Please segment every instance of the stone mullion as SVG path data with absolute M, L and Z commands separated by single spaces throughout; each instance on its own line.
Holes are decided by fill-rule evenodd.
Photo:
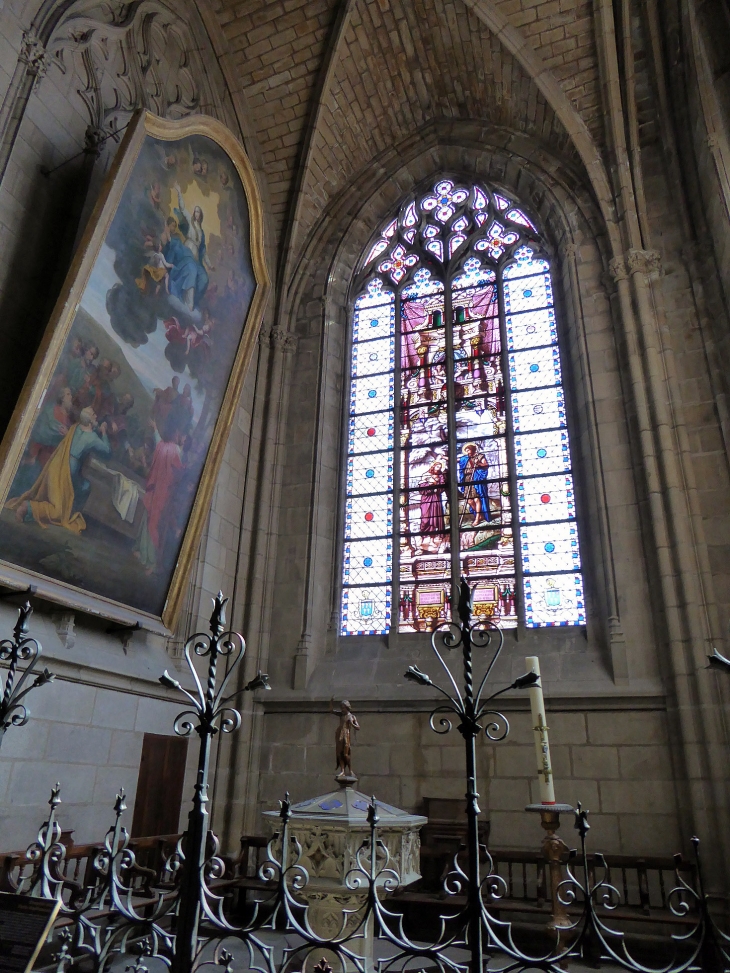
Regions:
M 460 513 L 458 489 L 458 461 L 456 435 L 454 360 L 453 333 L 453 314 L 451 286 L 453 277 L 449 273 L 444 282 L 444 307 L 445 349 L 447 389 L 447 422 L 449 489 L 449 514 L 452 596 L 451 600 L 452 618 L 456 618 L 460 577 Z
M 496 271 L 495 286 L 497 290 L 502 377 L 505 400 L 505 443 L 508 462 L 508 474 L 514 559 L 514 587 L 517 618 L 517 631 L 523 635 L 526 627 L 524 584 L 524 575 L 521 552 L 521 540 L 518 504 L 517 476 L 514 441 L 515 436 L 512 417 L 512 392 L 509 367 L 509 351 L 506 338 L 506 319 L 504 293 L 504 271 L 507 264 L 503 263 Z
M 408 495 L 401 492 L 401 425 L 402 421 L 401 396 L 402 381 L 401 364 L 401 316 L 402 288 L 398 288 L 395 297 L 395 333 L 393 421 L 393 444 L 392 457 L 393 475 L 392 498 L 392 526 L 391 530 L 392 546 L 391 620 L 388 644 L 390 648 L 396 647 L 400 624 L 400 540 L 402 531 L 401 522 L 401 501 L 403 497 L 408 505 Z

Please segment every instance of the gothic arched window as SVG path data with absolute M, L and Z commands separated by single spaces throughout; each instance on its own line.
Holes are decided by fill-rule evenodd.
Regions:
M 394 626 L 401 632 L 426 631 L 451 618 L 451 594 L 462 575 L 474 588 L 474 612 L 507 627 L 515 627 L 521 614 L 527 627 L 585 624 L 585 612 L 573 482 L 550 268 L 532 220 L 505 195 L 443 178 L 427 194 L 408 199 L 367 250 L 356 285 L 353 313 L 341 615 L 341 635 L 385 634 Z

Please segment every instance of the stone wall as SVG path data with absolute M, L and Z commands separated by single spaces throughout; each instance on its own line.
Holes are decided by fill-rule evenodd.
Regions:
M 62 618 L 35 612 L 30 621 L 30 634 L 40 640 L 43 650 L 38 668 L 48 667 L 57 677 L 52 683 L 32 691 L 26 699 L 31 716 L 26 726 L 8 728 L 0 752 L 0 840 L 3 850 L 23 849 L 34 837 L 47 815 L 51 787 L 60 782 L 62 804 L 58 816 L 64 829 L 73 829 L 76 843 L 100 841 L 112 822 L 116 793 L 124 787 L 128 809 L 124 823 L 131 828 L 144 733 L 171 735 L 180 704 L 156 682 L 165 667 L 174 671 L 174 663 L 158 640 L 137 634 L 125 649 L 119 636 L 113 638 L 69 623 L 69 614 Z M 185 815 L 195 776 L 195 748 L 189 747 L 183 805 Z M 15 619 L 13 609 L 6 603 L 0 610 L 1 635 L 8 635 Z
M 575 805 L 579 801 L 590 810 L 591 848 L 609 853 L 671 856 L 680 845 L 674 777 L 668 745 L 666 714 L 662 698 L 640 699 L 629 696 L 622 700 L 601 699 L 590 703 L 545 697 L 557 800 Z M 441 737 L 429 727 L 428 712 L 409 699 L 412 712 L 388 711 L 388 703 L 351 701 L 362 728 L 353 747 L 353 768 L 358 778 L 357 790 L 412 812 L 422 812 L 424 796 L 463 800 L 466 788 L 463 740 L 456 729 Z M 505 741 L 493 744 L 482 737 L 477 740 L 479 807 L 490 823 L 493 847 L 538 849 L 542 834 L 537 817 L 524 811 L 526 804 L 539 801 L 533 735 L 524 699 L 504 705 L 511 729 Z M 335 790 L 334 730 L 338 722 L 321 704 L 302 713 L 273 703 L 267 707 L 262 753 L 261 810 L 275 809 L 287 789 L 296 802 Z M 562 836 L 569 846 L 575 843 L 570 816 L 564 816 Z

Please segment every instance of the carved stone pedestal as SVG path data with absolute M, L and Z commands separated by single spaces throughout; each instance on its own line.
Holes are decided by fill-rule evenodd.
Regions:
M 301 844 L 301 854 L 297 862 L 308 871 L 309 882 L 297 895 L 309 904 L 308 916 L 311 927 L 316 934 L 326 938 L 343 933 L 343 909 L 350 913 L 345 932 L 353 932 L 360 922 L 367 900 L 366 876 L 359 872 L 363 891 L 353 891 L 346 886 L 347 875 L 357 868 L 357 855 L 370 833 L 367 815 L 370 798 L 354 789 L 348 778 L 347 784 L 337 791 L 292 805 L 289 833 Z M 420 878 L 420 828 L 427 823 L 427 818 L 378 802 L 378 838 L 385 844 L 389 858 L 386 866 L 385 856 L 378 858 L 378 867 L 394 868 L 400 878 L 400 885 L 405 886 Z M 373 929 L 370 920 L 363 937 L 347 945 L 364 957 L 366 971 L 373 970 Z M 263 812 L 273 830 L 277 830 L 278 812 Z M 314 950 L 305 967 L 309 970 L 311 960 L 316 964 L 322 951 Z M 361 858 L 367 868 L 370 853 L 366 850 Z M 384 884 L 385 876 L 377 884 Z

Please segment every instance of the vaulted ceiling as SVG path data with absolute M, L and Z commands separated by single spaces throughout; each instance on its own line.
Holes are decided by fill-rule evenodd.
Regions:
M 583 130 L 586 141 L 600 147 L 603 137 L 591 0 L 219 0 L 216 11 L 229 45 L 237 83 L 247 100 L 259 144 L 271 210 L 274 247 L 299 250 L 327 204 L 380 154 L 406 140 L 429 122 L 454 119 L 476 121 L 531 136 L 572 167 L 581 163 L 569 125 Z M 564 102 L 560 119 L 555 109 L 555 97 L 545 97 L 550 84 Z

